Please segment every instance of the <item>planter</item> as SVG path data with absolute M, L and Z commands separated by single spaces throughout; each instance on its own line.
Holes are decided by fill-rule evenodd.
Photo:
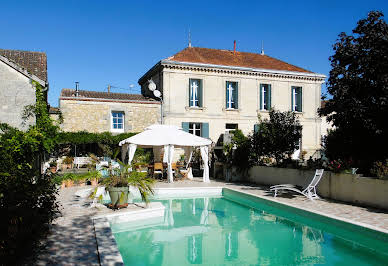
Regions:
M 74 181 L 72 180 L 67 180 L 65 181 L 66 183 L 66 187 L 72 187 L 74 185 Z
M 109 193 L 111 199 L 111 203 L 113 208 L 118 208 L 127 207 L 128 203 L 128 199 L 129 189 L 128 187 L 109 187 L 111 188 L 107 188 L 107 190 Z
M 66 186 L 66 181 L 62 181 L 61 185 L 61 189 L 64 189 Z
M 54 166 L 50 167 L 51 174 L 52 173 L 56 173 L 57 171 L 57 167 Z
M 98 185 L 98 181 L 96 178 L 89 180 L 91 181 L 91 185 L 93 186 L 97 186 Z

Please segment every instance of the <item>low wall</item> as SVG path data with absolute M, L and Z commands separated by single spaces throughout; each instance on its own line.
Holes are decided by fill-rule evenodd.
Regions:
M 388 180 L 384 180 L 361 177 L 359 175 L 343 174 L 337 174 L 325 171 L 323 176 L 317 188 L 318 194 L 324 198 L 328 198 L 356 204 L 359 205 L 388 209 Z M 268 185 L 285 184 L 293 184 L 305 187 L 311 180 L 315 171 L 260 166 L 256 166 L 249 169 L 247 180 L 253 183 Z

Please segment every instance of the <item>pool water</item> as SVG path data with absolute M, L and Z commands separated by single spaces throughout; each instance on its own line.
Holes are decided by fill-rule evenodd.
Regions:
M 299 222 L 290 216 L 279 214 L 275 215 L 268 212 L 268 206 L 256 204 L 254 208 L 246 206 L 231 198 L 223 197 L 207 197 L 203 198 L 159 200 L 166 206 L 164 218 L 146 223 L 120 224 L 110 224 L 125 265 L 272 265 L 311 265 L 315 264 L 338 265 L 388 265 L 388 257 L 384 241 L 365 238 L 361 235 L 357 237 L 358 241 L 348 240 L 332 233 L 337 229 L 325 227 L 325 231 Z M 374 248 L 382 245 L 382 250 Z

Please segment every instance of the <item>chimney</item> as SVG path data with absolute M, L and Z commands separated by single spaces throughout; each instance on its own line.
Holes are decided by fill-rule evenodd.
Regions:
M 79 95 L 79 82 L 75 82 L 75 86 L 76 84 L 75 89 L 75 96 L 78 97 Z
M 109 84 L 107 89 L 108 93 L 110 93 L 111 85 Z
M 236 40 L 234 40 L 234 56 L 236 53 Z

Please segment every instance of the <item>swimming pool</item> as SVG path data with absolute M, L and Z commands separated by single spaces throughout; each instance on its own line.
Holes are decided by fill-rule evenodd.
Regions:
M 114 223 L 110 225 L 119 250 L 125 265 L 243 265 L 300 265 L 323 264 L 382 265 L 388 263 L 387 235 L 326 218 L 322 217 L 309 216 L 286 207 L 281 207 L 260 199 L 241 193 L 224 189 L 222 196 L 155 200 L 162 202 L 166 208 L 164 218 L 150 222 Z

